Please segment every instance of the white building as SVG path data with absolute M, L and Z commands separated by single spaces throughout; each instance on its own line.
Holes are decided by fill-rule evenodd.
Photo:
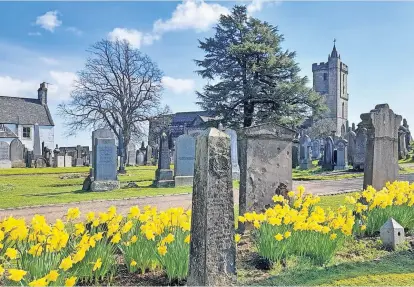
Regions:
M 44 142 L 45 146 L 53 150 L 54 148 L 54 123 L 47 104 L 47 90 L 46 83 L 42 82 L 38 91 L 38 98 L 28 98 L 8 97 L 0 94 L 0 140 L 9 143 L 17 137 L 28 150 L 33 150 L 34 142 L 34 125 L 39 124 L 40 143 Z

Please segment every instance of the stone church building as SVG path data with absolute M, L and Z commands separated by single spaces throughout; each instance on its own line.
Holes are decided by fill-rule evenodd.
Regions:
M 39 129 L 40 143 L 44 142 L 45 146 L 53 150 L 54 146 L 54 124 L 47 102 L 47 90 L 46 83 L 42 82 L 38 90 L 38 94 L 37 98 L 8 97 L 7 95 L 0 95 L 0 142 L 7 142 L 8 144 L 17 138 L 29 151 L 33 150 L 34 144 L 34 130 L 36 123 Z
M 336 136 L 343 136 L 346 132 L 348 124 L 348 103 L 349 97 L 347 85 L 348 79 L 348 66 L 342 62 L 340 55 L 335 46 L 335 40 L 333 49 L 330 55 L 328 55 L 328 62 L 315 63 L 312 65 L 313 79 L 313 89 L 325 98 L 325 102 L 329 110 L 328 111 L 324 118 L 332 119 L 332 131 L 336 131 Z

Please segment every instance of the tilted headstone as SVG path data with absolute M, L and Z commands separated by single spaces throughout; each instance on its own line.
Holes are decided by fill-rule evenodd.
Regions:
M 176 156 L 174 168 L 174 174 L 175 186 L 189 186 L 193 185 L 194 164 L 195 160 L 195 141 L 194 137 L 187 135 L 180 135 L 176 141 L 176 152 L 175 156 Z
M 153 183 L 155 187 L 174 187 L 173 172 L 170 168 L 171 161 L 167 135 L 163 132 L 160 139 L 160 145 L 158 161 L 158 168 L 156 171 L 156 178 Z
M 336 163 L 334 169 L 337 170 L 343 170 L 348 169 L 348 165 L 347 158 L 348 158 L 347 153 L 347 147 L 348 143 L 347 140 L 343 139 L 339 139 L 336 143 L 336 152 L 337 150 Z
M 189 272 L 187 286 L 230 286 L 236 284 L 236 252 L 234 218 L 234 207 L 232 181 L 230 137 L 216 128 L 210 128 L 197 138 L 196 149 L 196 155 L 192 204 L 191 236 L 190 247 Z
M 0 141 L 0 168 L 11 168 L 10 153 L 10 147 L 8 143 L 6 142 Z
M 349 165 L 353 165 L 353 160 L 355 152 L 356 146 L 356 134 L 354 131 L 350 130 L 349 130 L 345 137 L 345 138 L 348 142 L 348 163 Z
M 228 135 L 230 136 L 231 144 L 231 150 L 232 170 L 232 174 L 233 180 L 239 180 L 240 178 L 240 170 L 238 160 L 238 153 L 237 138 L 237 134 L 235 130 L 231 129 L 225 129 L 224 132 Z
M 365 161 L 367 144 L 367 129 L 364 127 L 360 126 L 357 131 L 356 136 L 356 141 L 355 150 L 353 158 L 353 169 L 358 170 L 364 170 Z
M 145 157 L 141 150 L 137 150 L 136 153 L 136 163 L 138 166 L 142 166 L 144 165 Z
M 107 191 L 117 189 L 119 190 L 120 184 L 117 178 L 117 148 L 115 144 L 115 139 L 103 138 L 105 139 L 97 138 L 95 140 L 93 151 L 94 149 L 94 159 L 95 161 L 93 181 L 90 187 L 92 191 Z
M 42 157 L 42 150 L 40 136 L 40 132 L 39 125 L 37 124 L 34 125 L 33 144 L 33 153 L 34 159 L 37 159 L 38 157 Z
M 334 142 L 331 136 L 330 136 L 325 139 L 324 151 L 324 155 L 323 168 L 327 170 L 333 170 L 334 168 Z
M 320 140 L 318 139 L 316 139 L 312 141 L 312 159 L 320 159 L 321 155 L 320 148 Z
M 395 250 L 397 246 L 404 243 L 405 241 L 405 237 L 404 228 L 396 221 L 392 218 L 391 218 L 387 220 L 387 221 L 380 229 L 380 238 L 384 246 L 393 250 Z
M 127 164 L 130 166 L 135 166 L 137 163 L 137 152 L 136 147 L 134 143 L 129 143 L 127 149 L 128 147 L 127 156 Z
M 392 182 L 397 180 L 399 172 L 398 157 L 398 129 L 402 121 L 402 117 L 396 114 L 390 109 L 388 104 L 381 104 L 374 107 L 376 108 L 369 113 L 361 114 L 361 119 L 367 128 L 368 139 L 367 142 L 367 150 L 364 168 L 364 180 L 363 189 L 370 185 L 379 190 L 383 188 L 388 181 Z
M 261 125 L 245 128 L 239 136 L 240 158 L 240 169 L 241 173 L 239 198 L 240 214 L 252 211 L 263 211 L 263 209 L 273 204 L 272 198 L 278 190 L 284 188 L 288 190 L 292 190 L 292 142 L 295 135 L 295 131 L 275 124 L 261 124 Z
M 292 168 L 297 168 L 295 167 L 299 166 L 299 140 L 295 139 L 292 142 Z
M 152 153 L 153 155 L 153 150 L 151 146 L 149 144 L 146 148 L 145 154 L 145 158 L 144 163 L 146 165 L 153 165 L 153 158 Z
M 24 146 L 20 140 L 19 139 L 15 139 L 11 141 L 10 146 L 10 158 L 12 166 L 13 167 L 25 167 L 24 156 Z
M 307 135 L 305 135 L 300 138 L 300 168 L 306 170 L 312 168 L 312 161 L 310 157 L 310 153 L 311 141 L 310 137 Z

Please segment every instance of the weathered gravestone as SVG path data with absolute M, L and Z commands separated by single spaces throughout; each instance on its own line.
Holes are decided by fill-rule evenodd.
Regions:
M 68 155 L 65 155 L 64 158 L 64 166 L 67 167 L 72 167 L 73 165 L 73 160 L 72 156 Z
M 404 126 L 400 126 L 398 130 L 398 158 L 400 159 L 404 159 L 407 157 L 408 153 L 408 151 L 406 147 L 406 134 L 407 132 L 405 127 Z
M 294 139 L 292 142 L 292 168 L 297 168 L 295 167 L 299 166 L 299 141 L 298 139 Z
M 115 135 L 111 130 L 107 129 L 101 128 L 92 132 L 92 146 L 91 144 L 92 149 L 93 149 L 96 137 L 97 138 L 106 139 L 104 138 L 115 139 L 116 137 Z M 94 161 L 95 161 L 94 157 L 94 153 L 92 150 L 92 167 L 94 167 Z
M 310 157 L 310 153 L 311 141 L 310 137 L 307 135 L 303 135 L 300 139 L 300 169 L 306 170 L 312 168 L 312 161 Z
M 320 159 L 321 155 L 320 146 L 320 140 L 318 139 L 316 139 L 312 141 L 312 159 Z
M 11 168 L 10 153 L 10 148 L 8 143 L 6 142 L 0 141 L 0 168 Z
M 365 161 L 367 144 L 367 129 L 361 125 L 358 128 L 356 135 L 356 141 L 355 150 L 353 158 L 353 169 L 358 170 L 364 170 Z
M 376 108 L 369 113 L 361 114 L 361 119 L 367 128 L 368 139 L 367 142 L 367 152 L 365 160 L 364 173 L 364 181 L 363 188 L 365 188 L 370 185 L 379 190 L 383 188 L 388 181 L 392 182 L 396 180 L 399 172 L 398 159 L 398 129 L 401 123 L 402 117 L 396 114 L 390 109 L 388 104 L 382 104 L 374 106 Z
M 24 160 L 24 146 L 20 140 L 19 139 L 15 139 L 11 141 L 10 146 L 10 158 L 12 167 L 24 167 L 26 166 Z
M 42 157 L 42 150 L 41 146 L 40 133 L 39 126 L 37 123 L 34 125 L 33 144 L 33 152 L 34 160 L 35 160 L 40 157 Z
M 141 147 L 140 148 L 141 152 L 145 155 L 146 149 L 144 141 L 141 142 Z
M 235 130 L 231 129 L 225 129 L 224 132 L 228 135 L 230 136 L 231 146 L 231 150 L 232 170 L 232 174 L 233 180 L 239 180 L 240 178 L 240 170 L 238 160 L 238 153 L 237 138 L 237 134 Z
M 189 274 L 187 282 L 187 286 L 228 286 L 236 284 L 236 251 L 234 221 L 234 208 L 231 164 L 231 145 L 229 136 L 215 128 L 210 128 L 198 137 L 196 142 L 196 154 L 192 203 L 191 238 L 190 247 Z
M 134 143 L 129 143 L 127 147 L 127 164 L 130 166 L 135 166 L 137 163 L 137 152 L 136 147 Z M 142 166 L 143 162 L 143 160 L 141 163 Z
M 323 168 L 327 170 L 333 170 L 334 168 L 334 142 L 331 136 L 330 136 L 325 139 L 324 151 L 324 155 Z
M 84 166 L 84 159 L 82 157 L 82 147 L 81 145 L 77 145 L 76 150 L 76 157 L 75 166 L 79 167 Z
M 145 153 L 145 157 L 144 164 L 147 165 L 153 165 L 153 155 L 152 157 L 153 150 L 151 146 L 149 145 L 147 145 Z
M 171 161 L 167 134 L 163 133 L 160 139 L 160 146 L 158 160 L 158 168 L 156 171 L 155 179 L 153 183 L 155 187 L 174 187 L 173 172 L 170 168 Z
M 407 133 L 406 134 L 406 148 L 409 152 L 411 149 L 411 145 L 410 147 L 411 141 L 411 134 L 409 128 L 409 126 L 406 119 L 403 119 L 403 125 L 406 129 Z
M 292 189 L 292 142 L 295 135 L 295 131 L 275 124 L 261 124 L 261 125 L 245 128 L 240 135 L 239 145 L 240 149 L 240 169 L 241 173 L 239 198 L 240 214 L 253 211 L 260 212 L 273 204 L 272 197 L 284 190 L 288 191 Z
M 356 132 L 356 128 L 355 123 L 352 123 L 352 131 Z
M 347 155 L 348 163 L 349 165 L 353 165 L 353 160 L 356 148 L 356 133 L 350 129 L 349 128 L 347 135 L 346 133 L 345 138 L 348 142 L 348 157 Z
M 58 157 L 57 155 L 57 167 L 65 167 L 65 156 L 63 156 L 59 155 Z
M 143 166 L 144 164 L 145 159 L 145 155 L 143 154 L 141 150 L 137 150 L 136 153 L 136 164 L 139 166 Z
M 93 177 L 94 179 L 90 187 L 91 191 L 108 191 L 118 189 L 120 188 L 120 184 L 117 178 L 117 148 L 115 144 L 115 139 L 103 138 L 105 139 L 97 138 L 96 137 L 93 149 L 94 151 L 94 159 L 95 163 L 93 171 L 94 171 Z
M 340 138 L 336 143 L 336 152 L 337 150 L 336 163 L 334 169 L 337 170 L 344 170 L 348 168 L 347 155 L 347 147 L 348 143 L 347 140 Z
M 174 168 L 174 174 L 175 186 L 189 186 L 193 185 L 194 164 L 195 160 L 195 138 L 191 136 L 187 135 L 180 135 L 176 141 L 176 152 L 175 156 L 176 156 Z

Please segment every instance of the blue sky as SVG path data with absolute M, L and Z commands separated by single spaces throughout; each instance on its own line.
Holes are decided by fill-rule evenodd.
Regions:
M 63 122 L 56 114 L 56 105 L 69 98 L 71 83 L 75 79 L 77 71 L 83 68 L 87 47 L 103 38 L 123 38 L 150 56 L 165 73 L 163 102 L 169 105 L 174 112 L 197 110 L 195 90 L 202 88 L 204 81 L 193 72 L 197 69 L 192 59 L 202 59 L 203 53 L 197 47 L 198 41 L 213 34 L 211 27 L 217 22 L 219 13 L 225 13 L 236 3 L 248 5 L 251 15 L 277 26 L 285 38 L 283 48 L 296 51 L 302 74 L 308 76 L 310 86 L 312 82 L 312 63 L 326 61 L 332 49 L 333 39 L 337 39 L 337 47 L 342 59 L 349 67 L 348 90 L 350 95 L 349 106 L 350 122 L 359 122 L 359 115 L 372 109 L 377 104 L 387 102 L 394 111 L 406 118 L 414 127 L 414 115 L 412 111 L 414 84 L 414 37 L 412 31 L 414 27 L 414 2 L 278 2 L 258 0 L 239 2 L 210 1 L 206 2 L 190 0 L 184 1 L 125 2 L 121 3 L 113 2 L 1 2 L 0 33 L 0 95 L 8 96 L 37 97 L 36 91 L 42 81 L 49 82 L 49 103 L 55 122 L 55 143 L 63 146 L 90 143 L 90 131 L 85 131 L 76 137 L 66 138 L 63 132 Z

